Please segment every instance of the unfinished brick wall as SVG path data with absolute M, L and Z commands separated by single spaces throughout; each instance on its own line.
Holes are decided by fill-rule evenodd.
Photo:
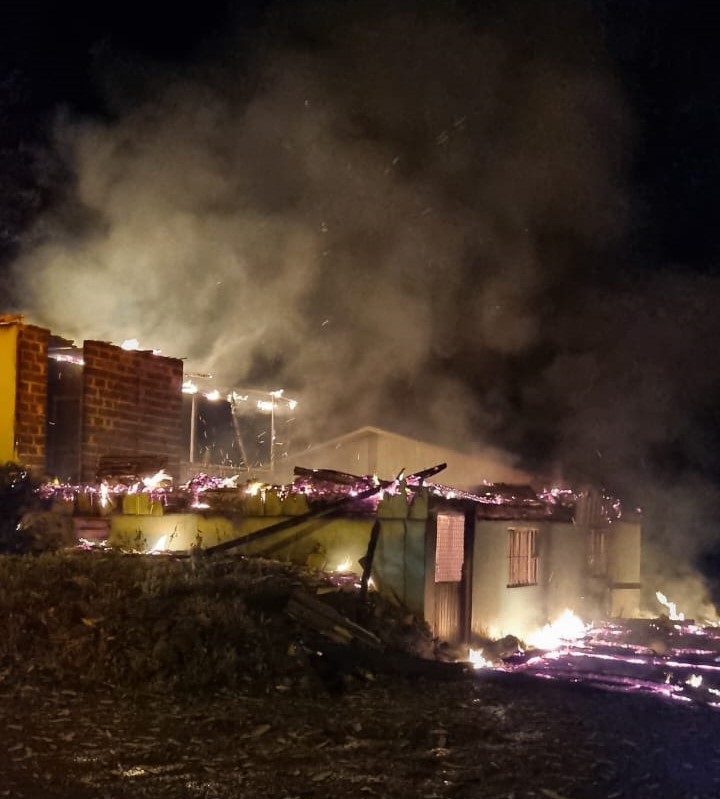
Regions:
M 20 324 L 18 328 L 15 433 L 16 448 L 19 462 L 37 473 L 44 473 L 46 468 L 47 387 L 48 373 L 48 350 L 49 330 L 31 325 Z
M 81 455 L 81 480 L 94 481 L 101 456 L 160 456 L 167 459 L 169 473 L 177 477 L 184 450 L 182 423 L 182 397 L 183 365 L 181 360 L 139 351 L 127 351 L 113 345 L 96 341 L 85 341 L 83 349 L 83 413 Z

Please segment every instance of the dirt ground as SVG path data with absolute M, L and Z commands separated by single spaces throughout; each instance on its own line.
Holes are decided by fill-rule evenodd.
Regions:
M 382 678 L 354 684 L 332 694 L 323 684 L 302 692 L 286 687 L 261 696 L 215 695 L 210 698 L 139 692 L 129 695 L 109 687 L 75 690 L 37 680 L 17 685 L 0 684 L 0 726 L 3 736 L 0 796 L 66 799 L 136 797 L 205 799 L 347 797 L 410 797 L 584 799 L 720 797 L 720 712 L 652 697 L 606 692 L 580 685 L 491 672 L 478 672 L 449 683 Z

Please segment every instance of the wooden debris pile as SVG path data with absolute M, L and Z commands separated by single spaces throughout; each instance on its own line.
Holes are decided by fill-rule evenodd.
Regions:
M 74 551 L 30 557 L 8 556 L 0 559 L 0 681 L 26 680 L 31 674 L 53 681 L 109 684 L 133 689 L 154 688 L 194 692 L 227 689 L 248 693 L 273 691 L 317 689 L 319 679 L 324 688 L 352 679 L 370 679 L 386 673 L 440 677 L 459 676 L 462 667 L 421 658 L 432 654 L 432 644 L 425 627 L 410 619 L 399 621 L 401 609 L 384 608 L 374 595 L 359 614 L 357 596 L 336 588 L 325 578 L 285 563 L 254 558 L 177 558 L 161 556 L 130 556 L 98 551 Z

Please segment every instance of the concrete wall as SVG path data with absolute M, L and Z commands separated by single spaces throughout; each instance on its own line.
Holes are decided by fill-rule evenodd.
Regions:
M 544 588 L 543 584 L 546 573 L 546 559 L 545 555 L 546 537 L 542 524 L 524 523 L 513 521 L 497 521 L 477 520 L 475 527 L 475 536 L 473 568 L 471 634 L 496 638 L 508 634 L 514 634 L 520 637 L 542 626 L 546 620 Z M 539 556 L 538 567 L 538 585 L 508 587 L 508 528 L 521 527 L 537 527 Z
M 373 519 L 324 518 L 301 523 L 295 528 L 237 547 L 236 552 L 251 555 L 261 555 L 302 565 L 310 563 L 330 571 L 350 571 L 360 575 L 362 571 L 358 561 L 366 555 Z M 114 546 L 133 549 L 186 550 L 196 545 L 203 548 L 268 527 L 289 517 L 236 517 L 188 513 L 162 516 L 114 515 L 110 517 L 110 541 Z M 378 590 L 398 599 L 415 612 L 422 614 L 424 570 L 421 566 L 424 536 L 424 522 L 383 520 L 374 562 L 372 576 Z
M 195 546 L 204 548 L 266 528 L 292 517 L 277 515 L 248 516 L 207 513 L 183 513 L 160 516 L 119 514 L 109 515 L 110 543 L 114 546 L 130 549 L 187 551 Z M 239 546 L 234 550 L 239 553 L 265 556 L 333 571 L 350 571 L 360 575 L 363 571 L 358 561 L 366 555 L 374 518 L 325 517 L 305 521 L 291 528 Z M 422 615 L 425 573 L 425 520 L 417 510 L 409 516 L 406 509 L 400 518 L 392 517 L 400 503 L 392 502 L 380 511 L 381 527 L 373 564 L 372 576 L 378 590 L 403 603 L 412 611 Z
M 545 528 L 547 547 L 544 573 L 546 581 L 546 622 L 555 620 L 568 608 L 588 622 L 598 615 L 588 598 L 588 554 L 589 532 L 587 527 L 569 523 L 548 523 Z
M 183 365 L 181 360 L 154 355 L 150 352 L 128 351 L 105 342 L 85 341 L 83 348 L 83 410 L 81 456 L 83 481 L 94 481 L 101 457 L 106 455 L 125 456 L 153 455 L 166 458 L 170 475 L 178 476 L 180 459 L 184 456 L 182 418 L 182 395 Z
M 472 595 L 472 633 L 497 637 L 508 634 L 524 637 L 559 617 L 568 608 L 588 622 L 606 615 L 610 609 L 607 579 L 598 584 L 589 576 L 587 567 L 589 530 L 585 526 L 568 523 L 519 521 L 477 521 L 476 526 Z M 538 584 L 533 586 L 507 587 L 508 572 L 507 553 L 508 529 L 514 527 L 538 528 Z M 612 532 L 611 574 L 630 578 L 639 566 L 639 526 L 617 525 Z M 629 607 L 630 589 L 615 589 L 619 598 Z

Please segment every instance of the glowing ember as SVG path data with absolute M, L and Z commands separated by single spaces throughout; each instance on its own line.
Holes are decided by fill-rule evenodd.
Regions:
M 681 621 L 685 619 L 685 615 L 682 613 L 678 613 L 676 603 L 670 601 L 661 591 L 656 592 L 656 597 L 660 604 L 664 605 L 667 609 L 668 613 L 668 617 L 672 620 L 676 620 Z
M 578 616 L 567 608 L 558 619 L 550 624 L 545 625 L 541 630 L 533 634 L 527 639 L 527 643 L 536 648 L 546 650 L 558 649 L 568 643 L 577 641 L 585 636 L 589 628 Z
M 346 557 L 336 568 L 335 571 L 341 573 L 345 573 L 351 571 L 352 563 L 350 559 Z
M 84 361 L 81 355 L 56 352 L 50 352 L 48 355 L 49 359 L 59 362 L 71 363 L 77 365 L 82 366 L 84 365 Z
M 699 688 L 703 683 L 703 679 L 702 675 L 693 674 L 684 682 L 691 687 L 695 688 Z

